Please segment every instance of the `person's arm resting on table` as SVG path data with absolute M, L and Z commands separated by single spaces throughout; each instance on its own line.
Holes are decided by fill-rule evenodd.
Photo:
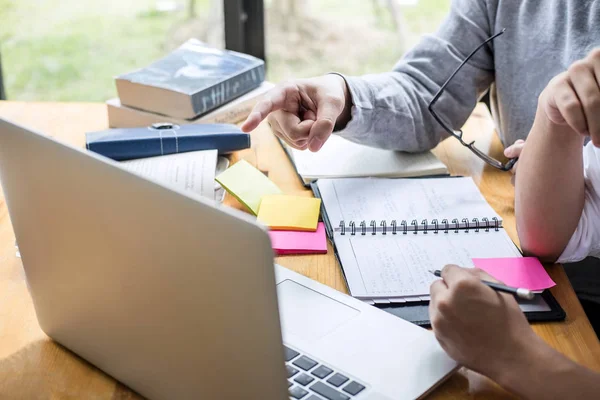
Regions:
M 535 122 L 527 140 L 527 145 L 521 154 L 519 172 L 516 179 L 516 212 L 518 233 L 523 251 L 547 261 L 577 261 L 597 252 L 600 245 L 600 151 L 591 145 L 600 146 L 600 49 L 596 49 L 584 60 L 574 63 L 568 71 L 554 78 L 540 96 Z M 585 136 L 590 136 L 592 141 L 585 149 L 585 165 L 583 143 Z
M 445 134 L 444 130 L 430 114 L 427 108 L 428 103 L 444 82 L 469 52 L 492 34 L 489 22 L 488 3 L 482 0 L 455 0 L 448 16 L 436 34 L 424 37 L 422 41 L 399 61 L 391 72 L 355 77 L 344 77 L 334 74 L 308 79 L 300 79 L 281 84 L 272 90 L 258 103 L 242 126 L 243 131 L 249 131 L 257 127 L 260 122 L 267 117 L 274 133 L 294 148 L 318 151 L 336 128 L 337 134 L 352 141 L 381 148 L 414 152 L 428 150 L 436 146 Z M 474 56 L 454 79 L 439 102 L 439 111 L 449 123 L 457 127 L 462 126 L 470 115 L 481 95 L 488 89 L 494 78 L 494 63 L 492 51 L 488 46 Z
M 590 144 L 586 147 L 585 164 L 582 153 L 584 136 L 590 135 L 594 145 L 600 145 L 600 50 L 591 53 L 584 61 L 576 63 L 566 72 L 554 78 L 540 96 L 535 121 L 520 159 L 520 165 L 516 180 L 516 215 L 520 240 L 524 251 L 547 260 L 583 258 L 597 249 L 600 239 L 600 151 Z M 506 389 L 526 399 L 582 399 L 597 398 L 600 393 L 600 375 L 570 360 L 550 347 L 533 332 L 513 296 L 496 292 L 482 283 L 480 279 L 493 280 L 490 276 L 479 270 L 447 266 L 442 270 L 442 278 L 431 285 L 430 317 L 433 330 L 442 348 L 459 363 L 494 380 Z
M 600 375 L 570 360 L 550 347 L 534 333 L 512 295 L 497 292 L 482 283 L 481 279 L 493 281 L 492 277 L 480 270 L 449 265 L 442 270 L 442 279 L 434 282 L 431 287 L 430 317 L 433 330 L 442 348 L 454 359 L 461 364 L 492 379 L 509 391 L 524 399 L 596 399 L 600 393 Z

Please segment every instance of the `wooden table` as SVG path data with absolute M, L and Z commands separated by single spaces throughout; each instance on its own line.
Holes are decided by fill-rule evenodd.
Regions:
M 4 199 L 0 191 L 0 398 L 53 399 L 139 399 L 138 395 L 47 338 L 39 327 L 28 291 L 20 258 L 15 257 L 15 240 Z M 0 102 L 0 116 L 30 127 L 72 144 L 83 146 L 85 132 L 107 128 L 106 107 L 102 104 Z M 600 345 L 561 267 L 555 264 L 547 269 L 558 285 L 551 291 L 567 313 L 566 322 L 534 324 L 534 330 L 553 347 L 580 363 L 600 372 Z M 448 166 L 451 173 L 472 176 L 491 205 L 503 218 L 507 230 L 512 239 L 517 241 L 513 202 L 515 193 L 508 174 L 489 168 L 451 138 L 441 143 L 435 150 L 436 155 Z M 286 192 L 310 195 L 301 185 L 284 153 L 266 126 L 262 126 L 253 135 L 253 148 L 236 155 L 258 165 Z M 488 380 L 463 368 L 431 394 L 430 399 L 503 398 L 509 396 Z M 341 273 L 330 248 L 329 254 L 277 257 L 277 263 L 345 292 L 346 288 Z M 466 135 L 477 139 L 478 146 L 499 158 L 502 146 L 493 131 L 493 125 L 486 108 L 479 106 L 465 126 Z M 225 199 L 231 206 L 240 207 L 233 199 Z

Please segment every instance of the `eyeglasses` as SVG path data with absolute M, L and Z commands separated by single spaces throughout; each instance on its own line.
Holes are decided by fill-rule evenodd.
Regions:
M 464 140 L 462 130 L 455 130 L 447 123 L 434 111 L 433 107 L 440 97 L 451 80 L 466 63 L 472 58 L 475 53 L 485 45 L 505 32 L 505 29 L 488 38 L 470 53 L 455 70 L 441 87 L 431 101 L 428 106 L 429 111 L 435 119 L 450 135 L 459 140 L 459 142 L 473 152 L 477 156 L 488 164 L 503 171 L 510 171 L 519 158 L 510 159 L 507 163 L 503 163 L 489 156 L 475 146 L 473 141 L 469 143 Z

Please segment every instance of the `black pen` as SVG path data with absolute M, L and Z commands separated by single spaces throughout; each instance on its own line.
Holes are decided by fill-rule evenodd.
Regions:
M 500 292 L 510 293 L 522 299 L 529 300 L 533 300 L 535 293 L 530 290 L 523 288 L 516 288 L 493 282 L 482 280 L 481 282 L 493 289 Z M 430 270 L 428 271 L 437 277 L 441 277 L 441 271 L 439 270 L 434 271 Z

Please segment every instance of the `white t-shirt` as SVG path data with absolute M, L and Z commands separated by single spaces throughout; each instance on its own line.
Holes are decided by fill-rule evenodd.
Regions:
M 585 187 L 585 202 L 581 218 L 575 231 L 557 262 L 562 263 L 574 262 L 579 261 L 589 256 L 600 258 L 600 149 L 595 147 L 590 141 L 584 148 L 583 152 Z

